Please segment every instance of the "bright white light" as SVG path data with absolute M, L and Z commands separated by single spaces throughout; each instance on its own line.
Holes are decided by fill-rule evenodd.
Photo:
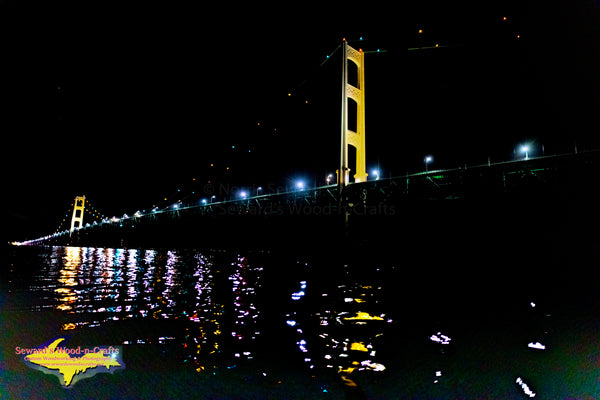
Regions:
M 437 332 L 439 333 L 430 336 L 430 340 L 444 345 L 450 344 L 451 338 L 445 335 L 441 334 L 441 332 Z
M 425 171 L 428 171 L 428 165 L 433 161 L 433 157 L 429 155 L 424 158 Z
M 382 364 L 377 363 L 370 361 L 372 360 L 366 360 L 361 362 L 361 366 L 365 367 L 370 370 L 379 372 L 382 371 L 383 371 L 387 368 Z
M 241 191 L 239 195 L 241 198 L 245 199 L 247 197 L 247 193 L 245 191 Z
M 303 291 L 298 291 L 300 292 L 296 292 L 292 293 L 292 300 L 298 300 L 305 295 L 305 292 Z
M 530 150 L 529 146 L 527 145 L 522 145 L 520 149 L 521 152 L 524 153 L 525 157 L 525 160 L 527 160 L 529 159 L 528 154 Z
M 535 397 L 536 395 L 520 377 L 519 376 L 516 380 L 516 383 L 521 387 L 525 394 L 529 396 L 531 398 Z
M 529 348 L 531 348 L 543 350 L 546 348 L 545 345 L 544 345 L 539 342 L 535 342 L 537 343 L 530 342 L 528 345 Z
M 296 182 L 296 188 L 300 190 L 304 189 L 304 182 L 300 180 Z
M 308 352 L 307 348 L 305 347 L 306 345 L 306 341 L 303 339 L 301 339 L 298 343 L 298 345 L 299 349 L 303 352 Z

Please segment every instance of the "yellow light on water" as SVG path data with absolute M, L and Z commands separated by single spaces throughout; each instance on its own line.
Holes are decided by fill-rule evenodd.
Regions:
M 354 317 L 345 317 L 344 320 L 383 320 L 383 318 L 376 316 L 371 316 L 369 313 L 365 312 L 358 311 Z
M 368 352 L 368 350 L 362 342 L 353 342 L 352 344 L 351 342 L 350 350 L 354 350 L 359 351 Z

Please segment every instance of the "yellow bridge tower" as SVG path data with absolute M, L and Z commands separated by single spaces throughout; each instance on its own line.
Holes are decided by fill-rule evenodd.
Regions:
M 73 213 L 72 217 L 71 224 L 70 232 L 72 232 L 77 228 L 83 226 L 83 216 L 85 204 L 85 196 L 77 196 L 75 199 Z
M 356 172 L 354 176 L 355 183 L 367 181 L 366 164 L 365 141 L 365 86 L 364 63 L 364 51 L 351 48 L 344 38 L 342 46 L 343 48 L 342 56 L 343 60 L 342 81 L 341 144 L 340 165 L 338 172 L 338 183 L 342 186 L 349 184 L 348 146 L 353 146 L 356 150 Z M 356 133 L 348 128 L 348 115 L 349 99 L 352 99 L 356 104 Z M 358 74 L 358 88 L 348 83 L 348 61 L 352 61 L 357 66 Z

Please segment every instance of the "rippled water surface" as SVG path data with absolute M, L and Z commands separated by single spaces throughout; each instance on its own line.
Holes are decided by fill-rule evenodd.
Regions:
M 2 389 L 8 398 L 175 398 L 240 399 L 269 398 L 328 399 L 361 398 L 379 399 L 440 398 L 598 398 L 598 303 L 591 284 L 556 292 L 556 284 L 544 282 L 546 289 L 528 290 L 536 275 L 511 290 L 473 287 L 469 272 L 455 277 L 441 268 L 410 275 L 402 258 L 353 257 L 301 256 L 265 252 L 195 251 L 60 247 L 11 249 L 2 282 Z M 103 374 L 79 382 L 71 389 L 60 388 L 56 377 L 28 369 L 14 348 L 35 347 L 54 337 L 69 335 L 68 347 L 108 345 L 121 345 L 126 368 L 111 375 Z

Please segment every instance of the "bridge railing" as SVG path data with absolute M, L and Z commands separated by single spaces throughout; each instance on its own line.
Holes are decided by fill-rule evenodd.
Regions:
M 549 186 L 561 179 L 563 184 L 584 170 L 588 177 L 598 173 L 600 162 L 600 149 L 576 154 L 565 154 L 484 164 L 459 168 L 426 171 L 352 184 L 341 188 L 336 185 L 326 185 L 313 188 L 296 189 L 278 193 L 264 194 L 220 201 L 200 202 L 193 204 L 177 203 L 161 209 L 155 209 L 145 213 L 139 211 L 130 216 L 126 214 L 76 228 L 75 232 L 83 232 L 101 227 L 114 227 L 131 226 L 138 222 L 167 217 L 181 218 L 188 214 L 213 215 L 260 213 L 280 213 L 302 205 L 326 205 L 334 209 L 357 202 L 384 203 L 396 202 L 403 199 L 456 199 L 475 194 L 479 195 L 487 193 L 492 195 L 539 186 Z M 53 234 L 22 242 L 12 242 L 18 245 L 37 245 L 72 234 L 68 229 Z M 587 184 L 578 181 L 571 184 Z

